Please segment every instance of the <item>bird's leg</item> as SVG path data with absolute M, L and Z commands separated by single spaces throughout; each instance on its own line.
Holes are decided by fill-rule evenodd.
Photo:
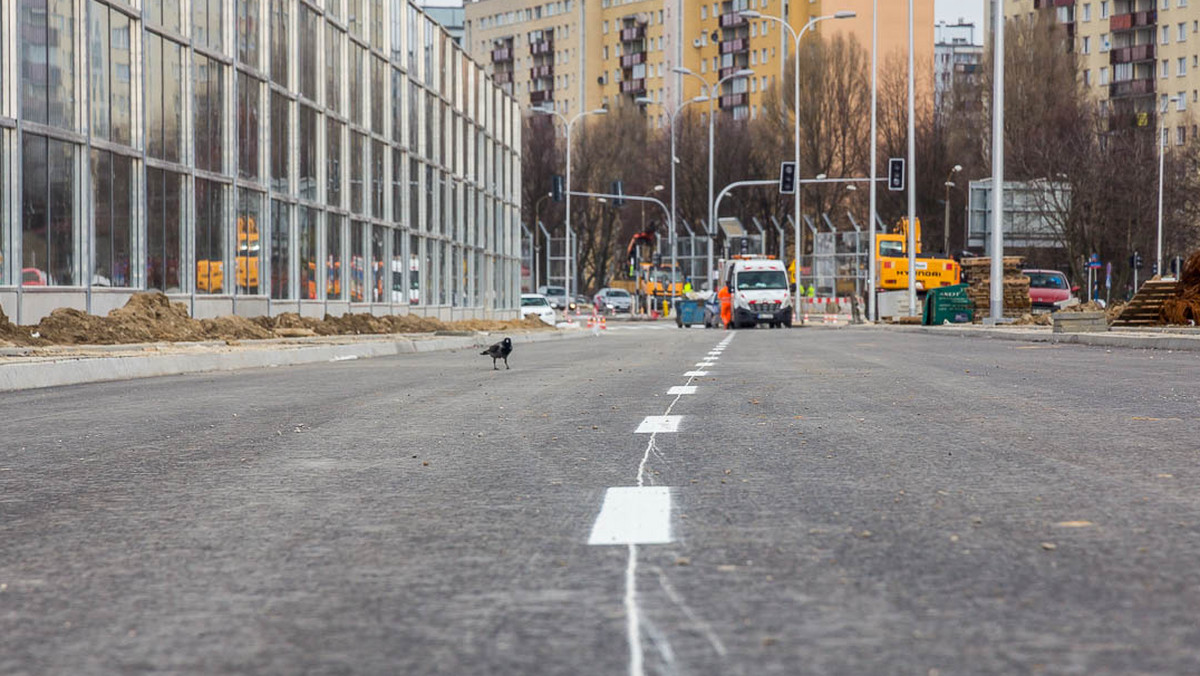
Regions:
M 506 366 L 506 370 L 511 368 L 509 366 L 509 365 L 507 361 L 507 357 L 504 357 L 504 359 Z
M 495 357 L 493 359 L 493 368 L 494 370 L 498 370 L 497 365 L 497 361 Z

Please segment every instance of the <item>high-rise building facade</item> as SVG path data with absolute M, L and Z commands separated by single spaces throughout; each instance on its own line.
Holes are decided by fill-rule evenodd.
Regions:
M 1078 64 L 1080 79 L 1094 96 L 1107 118 L 1109 129 L 1166 126 L 1167 144 L 1182 145 L 1198 133 L 1189 110 L 1200 104 L 1200 3 L 1183 0 L 1008 0 L 1004 5 L 1005 19 L 1032 22 L 1042 18 L 1056 22 L 1064 27 Z M 994 0 L 987 4 L 989 22 L 994 15 Z M 990 46 L 994 28 L 987 31 Z
M 194 315 L 373 312 L 419 311 L 436 316 L 512 316 L 517 309 L 519 272 L 520 118 L 517 102 L 494 85 L 440 27 L 404 0 L 7 0 L 0 5 L 0 304 L 21 322 L 33 322 L 54 308 L 68 306 L 100 313 L 122 304 L 134 290 L 159 290 L 189 303 Z
M 953 24 L 939 22 L 935 28 L 934 61 L 934 76 L 936 101 L 940 104 L 943 94 L 949 91 L 958 83 L 970 82 L 977 78 L 983 55 L 983 47 L 977 41 L 975 24 L 960 21 Z
M 763 94 L 780 81 L 785 63 L 790 63 L 794 43 L 787 29 L 772 19 L 742 17 L 740 11 L 749 10 L 786 19 L 797 32 L 812 18 L 842 10 L 855 11 L 855 18 L 820 22 L 804 39 L 816 39 L 816 33 L 852 35 L 866 50 L 871 48 L 871 0 L 723 0 L 700 2 L 675 0 L 480 0 L 466 4 L 465 48 L 481 63 L 489 64 L 492 77 L 526 106 L 550 104 L 564 113 L 621 104 L 644 97 L 669 106 L 704 93 L 702 79 L 712 84 L 738 70 L 754 70 L 754 76 L 726 80 L 717 93 L 716 105 L 739 119 L 753 118 L 762 112 Z M 879 47 L 881 55 L 908 51 L 906 3 L 880 2 Z M 921 67 L 932 67 L 933 33 L 933 0 L 919 0 L 914 17 L 916 54 Z M 679 65 L 701 77 L 677 78 L 671 71 Z M 656 116 L 660 125 L 666 115 Z

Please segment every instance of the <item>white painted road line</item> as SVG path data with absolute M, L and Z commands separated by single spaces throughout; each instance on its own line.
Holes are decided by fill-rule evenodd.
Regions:
M 686 371 L 683 375 L 687 377 L 703 377 L 709 375 L 709 372 L 701 370 L 696 370 L 692 371 Z
M 634 433 L 645 434 L 672 433 L 677 431 L 682 416 L 678 415 L 666 415 L 662 416 L 646 416 L 639 426 Z
M 630 487 L 611 487 L 607 489 L 601 510 L 594 523 L 588 545 L 666 544 L 673 541 L 670 526 L 671 503 L 670 488 L 660 486 Z
M 695 364 L 694 366 L 700 368 L 706 368 L 711 366 L 716 362 L 712 361 L 702 361 Z
M 682 395 L 695 394 L 698 386 L 671 386 L 666 394 L 673 395 Z

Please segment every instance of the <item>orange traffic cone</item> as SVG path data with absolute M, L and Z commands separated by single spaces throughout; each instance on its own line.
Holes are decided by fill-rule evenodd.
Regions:
M 606 330 L 607 328 L 606 318 L 602 315 L 600 318 L 600 329 L 602 330 Z

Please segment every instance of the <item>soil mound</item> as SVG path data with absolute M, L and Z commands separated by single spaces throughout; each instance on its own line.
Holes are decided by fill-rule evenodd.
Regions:
M 264 339 L 274 337 L 274 333 L 250 319 L 237 316 L 224 316 L 213 319 L 205 319 L 201 320 L 205 335 L 211 339 L 237 340 L 244 339 Z
M 1200 323 L 1200 250 L 1190 255 L 1184 264 L 1179 280 L 1178 295 L 1163 302 L 1161 315 L 1163 320 L 1170 324 L 1193 325 Z

